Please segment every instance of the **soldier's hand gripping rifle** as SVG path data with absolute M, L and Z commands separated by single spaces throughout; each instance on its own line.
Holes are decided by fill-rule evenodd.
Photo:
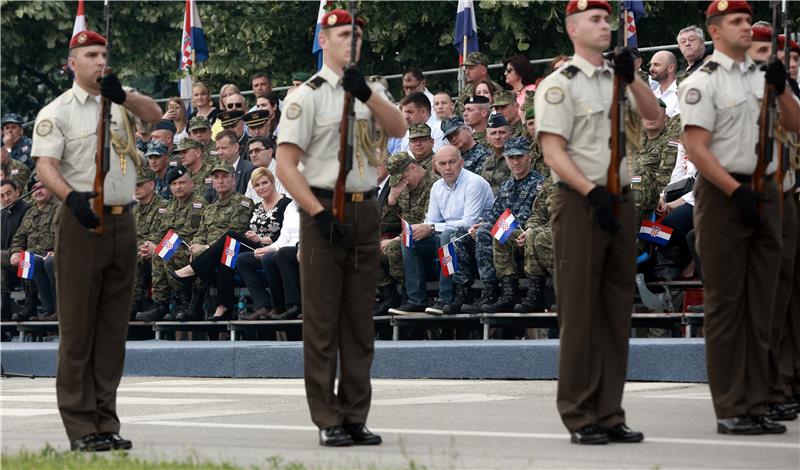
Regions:
M 778 188 L 779 197 L 778 202 L 780 214 L 783 215 L 783 198 L 779 196 L 782 191 L 784 177 L 787 171 L 790 171 L 789 163 L 790 157 L 788 142 L 780 142 L 778 149 L 778 158 L 777 167 L 775 175 L 775 182 Z M 787 80 L 788 78 L 789 68 L 791 53 L 791 21 L 789 17 L 788 6 L 786 0 L 781 0 L 782 17 L 784 36 L 784 49 L 783 47 L 784 66 L 787 71 Z
M 332 214 L 338 219 L 340 223 L 344 223 L 346 180 L 348 174 L 352 168 L 354 153 L 354 140 L 353 136 L 355 127 L 354 96 L 352 92 L 346 91 L 340 125 L 339 170 L 334 190 Z M 356 1 L 351 1 L 349 5 L 349 12 L 351 16 L 351 55 L 348 69 L 356 66 L 357 33 L 356 28 Z
M 620 1 L 619 15 L 620 19 L 619 29 L 617 35 L 617 50 L 614 58 L 615 64 L 614 85 L 610 117 L 611 121 L 611 130 L 610 143 L 611 157 L 607 173 L 607 190 L 614 198 L 621 196 L 622 192 L 619 173 L 620 164 L 626 153 L 625 118 L 625 111 L 627 96 L 625 92 L 627 84 L 631 82 L 633 77 L 627 77 L 618 72 L 622 65 L 618 61 L 632 60 L 631 51 L 625 48 L 625 12 Z
M 96 131 L 97 141 L 95 159 L 95 175 L 93 183 L 93 191 L 95 195 L 92 201 L 92 208 L 100 224 L 94 229 L 96 233 L 103 233 L 104 203 L 104 185 L 105 177 L 109 170 L 110 160 L 111 131 L 110 127 L 111 117 L 111 100 L 101 95 L 100 100 L 100 115 Z M 107 43 L 106 66 L 105 75 L 110 74 L 111 54 L 111 9 L 109 0 L 105 0 L 104 5 L 105 33 Z

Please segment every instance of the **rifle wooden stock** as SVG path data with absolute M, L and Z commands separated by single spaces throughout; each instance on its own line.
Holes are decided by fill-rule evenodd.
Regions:
M 607 181 L 606 186 L 609 193 L 613 195 L 621 195 L 621 187 L 619 175 L 619 169 L 622 157 L 624 154 L 624 118 L 622 106 L 620 104 L 620 93 L 624 93 L 624 88 L 621 77 L 615 75 L 614 80 L 614 89 L 612 97 L 611 118 L 610 155 L 610 160 L 607 172 Z
M 774 128 L 777 113 L 776 100 L 777 96 L 774 87 L 765 82 L 763 95 L 759 117 L 759 136 L 757 148 L 757 160 L 751 183 L 752 190 L 757 193 L 763 193 L 766 173 L 767 168 L 773 156 L 773 148 Z M 770 61 L 777 60 L 778 28 L 779 14 L 776 1 L 772 1 L 772 25 Z M 760 197 L 757 204 L 758 213 L 761 214 L 763 207 L 763 203 Z
M 339 131 L 340 135 L 339 143 L 340 143 L 338 158 L 339 162 L 339 169 L 334 190 L 333 206 L 332 210 L 333 214 L 340 222 L 344 223 L 344 214 L 346 183 L 347 174 L 350 169 L 348 163 L 349 159 L 352 154 L 352 143 L 350 140 L 350 118 L 354 103 L 352 94 L 346 91 Z

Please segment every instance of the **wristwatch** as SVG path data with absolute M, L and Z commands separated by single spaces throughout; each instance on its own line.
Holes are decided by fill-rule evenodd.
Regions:
M 435 224 L 430 224 L 430 228 L 432 233 L 435 233 L 436 232 L 435 228 Z

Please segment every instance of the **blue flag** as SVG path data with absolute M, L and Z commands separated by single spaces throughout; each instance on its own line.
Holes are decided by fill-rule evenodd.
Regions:
M 473 2 L 472 0 L 459 0 L 456 21 L 453 43 L 459 54 L 459 64 L 461 64 L 470 52 L 477 52 L 479 49 L 478 45 L 477 28 Z
M 637 25 L 639 21 L 644 15 L 645 11 L 644 8 L 643 1 L 639 0 L 622 1 L 622 7 L 625 12 L 625 22 L 624 26 L 625 30 L 625 46 L 638 49 Z

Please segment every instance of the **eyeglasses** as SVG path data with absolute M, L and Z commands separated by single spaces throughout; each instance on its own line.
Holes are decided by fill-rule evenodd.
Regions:
M 266 148 L 252 148 L 254 149 L 249 149 L 248 154 L 255 154 L 266 150 Z
M 515 71 L 514 68 L 510 67 L 507 67 L 505 71 L 507 73 L 511 73 Z
M 229 102 L 225 104 L 228 109 L 235 108 L 242 108 L 244 107 L 244 103 L 241 103 Z

